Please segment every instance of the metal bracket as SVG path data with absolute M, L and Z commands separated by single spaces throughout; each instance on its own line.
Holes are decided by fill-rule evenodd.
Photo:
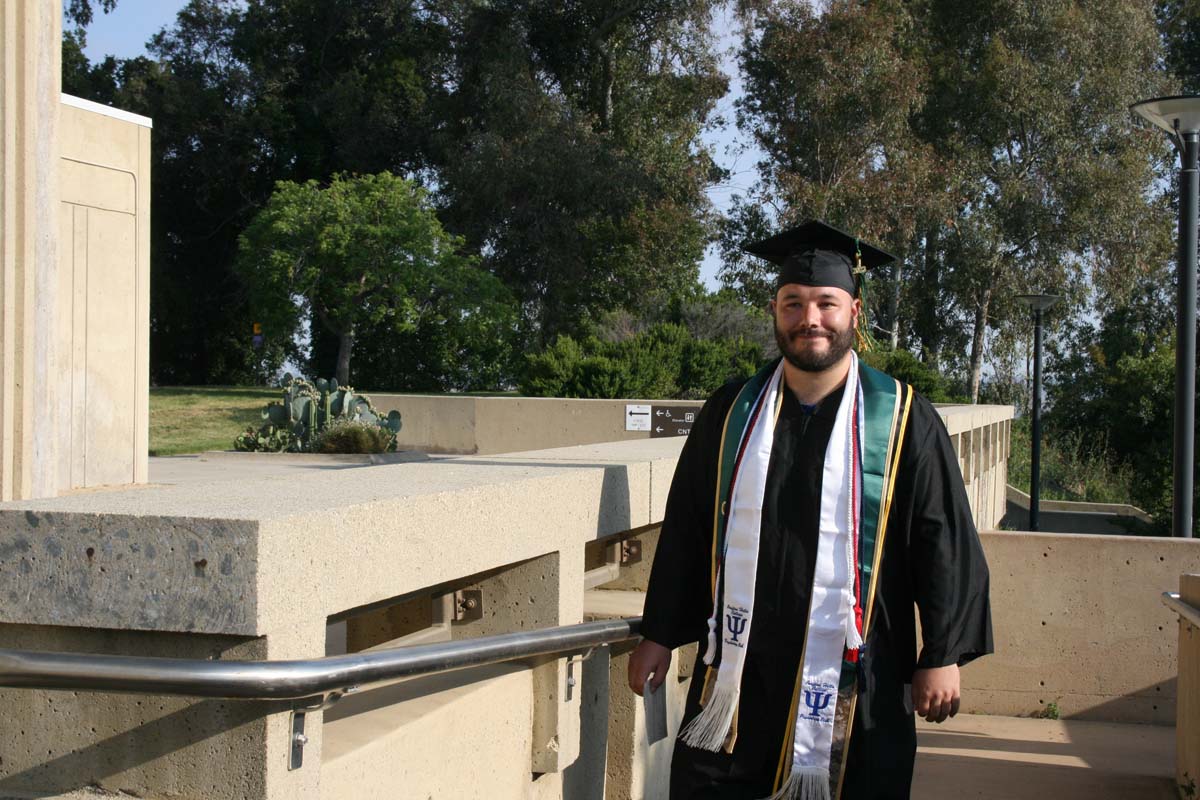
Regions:
M 633 538 L 622 540 L 620 547 L 620 554 L 619 563 L 622 565 L 628 565 L 638 563 L 642 560 L 642 545 L 639 539 Z
M 462 622 L 482 619 L 483 611 L 482 590 L 476 589 L 459 590 L 454 593 L 453 614 L 452 619 L 456 622 Z
M 574 655 L 567 658 L 566 665 L 567 674 L 566 679 L 566 701 L 572 700 L 574 688 L 577 684 L 577 680 L 574 675 L 574 664 L 583 662 L 591 658 L 594 654 L 597 648 L 594 646 L 589 648 L 581 655 Z
M 345 695 L 359 691 L 359 687 L 353 686 L 314 698 L 310 698 L 313 702 L 301 705 L 305 701 L 299 701 L 291 713 L 291 729 L 288 770 L 292 771 L 300 768 L 303 764 L 304 746 L 310 741 L 305 733 L 305 721 L 308 713 L 326 709 L 333 705 Z

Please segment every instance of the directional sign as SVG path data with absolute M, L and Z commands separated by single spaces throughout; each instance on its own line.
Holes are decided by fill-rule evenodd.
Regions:
M 650 429 L 651 438 L 682 436 L 689 435 L 694 421 L 700 410 L 699 406 L 660 406 L 656 405 L 651 407 L 651 425 Z
M 651 405 L 641 405 L 627 404 L 625 407 L 625 431 L 651 431 Z

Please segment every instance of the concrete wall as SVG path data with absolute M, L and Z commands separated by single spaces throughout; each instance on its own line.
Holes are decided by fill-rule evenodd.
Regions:
M 0 7 L 0 499 L 53 496 L 58 490 L 56 453 L 68 400 L 59 392 L 57 370 L 58 170 L 57 139 L 59 124 L 61 29 L 61 5 L 43 0 L 5 0 Z
M 1014 532 L 984 532 L 982 536 L 991 575 L 991 589 L 996 653 L 964 668 L 964 708 L 970 712 L 1022 716 L 1045 713 L 1052 703 L 1062 717 L 1107 721 L 1173 724 L 1176 718 L 1177 616 L 1160 602 L 1161 592 L 1174 590 L 1181 572 L 1200 572 L 1200 540 Z
M 59 331 L 58 390 L 69 399 L 69 425 L 60 434 L 58 477 L 60 490 L 146 482 L 148 449 L 149 309 L 150 120 L 63 95 L 60 129 Z
M 1047 532 L 1122 535 L 1139 534 L 1152 519 L 1145 511 L 1129 504 L 1096 503 L 1050 500 L 1041 499 L 1039 503 L 1039 530 Z M 1006 511 L 1000 524 L 1007 529 L 1028 530 L 1030 495 L 1010 485 L 1006 489 Z
M 149 121 L 60 95 L 61 5 L 40 0 L 4 0 L 0 17 L 0 121 L 0 264 L 0 500 L 53 496 L 69 489 L 145 481 L 148 413 Z
M 1180 619 L 1178 623 L 1178 670 L 1176 756 L 1176 779 L 1183 797 L 1195 797 L 1200 786 L 1200 629 L 1188 621 Z M 1182 600 L 1200 610 L 1200 574 L 1185 574 L 1180 576 L 1179 593 Z
M 665 439 L 487 457 L 471 457 L 296 475 L 282 482 L 229 480 L 84 494 L 5 505 L 0 515 L 0 647 L 281 659 L 322 656 L 330 619 L 347 621 L 378 607 L 476 585 L 484 592 L 484 619 L 451 626 L 452 638 L 582 621 L 584 548 L 593 539 L 648 525 L 661 517 L 680 442 Z M 397 782 L 424 787 L 434 797 L 490 796 L 488 785 L 523 786 L 517 797 L 563 797 L 564 773 L 580 753 L 580 702 L 586 687 L 568 685 L 569 665 L 561 658 L 487 675 L 481 685 L 431 682 L 365 692 L 324 729 L 321 712 L 308 715 L 304 767 L 287 770 L 290 736 L 287 708 L 61 692 L 0 691 L 6 722 L 0 729 L 0 797 L 7 792 L 61 792 L 91 785 L 142 797 L 337 798 L 344 779 L 362 796 L 410 796 Z M 444 771 L 447 725 L 460 731 L 474 772 Z M 485 706 L 504 737 L 461 720 L 463 704 Z M 421 775 L 371 767 L 402 761 Z M 330 777 L 325 777 L 322 754 L 326 735 L 330 740 Z
M 681 406 L 700 409 L 702 401 L 603 400 L 585 399 L 383 394 L 368 392 L 375 407 L 384 413 L 397 409 L 402 415 L 403 427 L 399 435 L 398 448 L 436 453 L 471 454 L 482 455 L 617 441 L 650 439 L 650 432 L 626 430 L 626 405 L 632 404 Z
M 984 530 L 996 527 L 1006 512 L 1005 497 L 1013 406 L 959 405 L 941 405 L 936 408 L 945 423 L 959 460 L 959 464 L 977 528 Z
M 650 439 L 648 431 L 626 431 L 627 404 L 687 406 L 700 410 L 702 401 L 603 400 L 585 399 L 410 395 L 370 393 L 374 405 L 385 414 L 394 409 L 403 415 L 403 428 L 399 435 L 398 448 L 425 452 L 481 455 L 617 441 Z M 1009 406 L 979 406 L 942 406 L 938 408 L 960 458 L 960 466 L 978 528 L 994 528 L 1004 515 L 1009 433 L 1014 410 Z

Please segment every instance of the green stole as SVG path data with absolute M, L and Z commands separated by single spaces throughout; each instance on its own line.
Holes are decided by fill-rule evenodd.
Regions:
M 864 364 L 860 358 L 859 369 L 865 431 L 861 431 L 862 463 L 862 487 L 860 531 L 860 555 L 862 586 L 866 587 L 863 640 L 867 642 L 888 516 L 903 437 L 912 398 L 912 387 Z M 718 481 L 714 511 L 711 581 L 715 603 L 717 565 L 724 552 L 729 493 L 738 452 L 757 398 L 774 372 L 778 362 L 774 360 L 749 380 L 739 392 L 726 417 L 718 460 Z M 843 659 L 835 720 L 830 769 L 832 798 L 839 798 L 857 698 L 858 660 Z M 804 658 L 802 654 L 795 681 L 788 727 L 784 737 L 775 784 L 776 791 L 786 782 L 790 770 L 792 745 Z M 706 672 L 704 697 L 717 672 L 714 664 Z M 736 736 L 737 715 L 725 749 L 731 752 Z M 759 413 L 772 413 L 768 408 Z

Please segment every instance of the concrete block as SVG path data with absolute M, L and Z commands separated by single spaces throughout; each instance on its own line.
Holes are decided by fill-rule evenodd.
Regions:
M 511 663 L 418 678 L 348 696 L 325 712 L 323 755 L 320 772 L 322 798 L 353 798 L 357 800 L 392 800 L 396 798 L 523 798 L 529 795 L 530 776 L 528 762 L 531 743 L 529 720 L 533 706 L 533 684 L 529 670 Z
M 967 666 L 963 672 L 964 711 L 1022 717 L 1042 714 L 1052 702 L 1063 717 L 1100 721 L 1174 724 L 1177 673 L 1175 615 L 1160 602 L 1160 594 L 1175 584 L 1180 570 L 1200 572 L 1200 541 L 1143 537 L 1087 536 L 999 532 L 984 532 L 981 537 L 989 564 L 996 653 Z
M 1200 788 L 1200 628 L 1181 618 L 1178 625 L 1178 677 L 1176 742 L 1176 781 L 1183 797 L 1195 796 L 1197 788 Z M 1179 593 L 1182 600 L 1195 608 L 1200 608 L 1200 574 L 1194 572 L 1180 576 Z

